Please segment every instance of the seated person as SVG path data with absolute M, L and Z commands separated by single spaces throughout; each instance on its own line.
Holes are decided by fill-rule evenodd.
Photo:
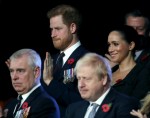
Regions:
M 150 41 L 150 22 L 148 17 L 142 10 L 138 9 L 135 9 L 128 11 L 125 15 L 124 21 L 126 21 L 123 23 L 134 28 L 137 32 L 139 36 L 139 38 L 135 40 L 138 42 L 136 46 L 136 49 L 134 59 L 135 59 L 137 63 L 139 63 L 143 65 L 143 69 L 146 66 L 150 67 L 150 64 L 148 64 L 150 61 L 150 47 L 149 49 Z M 109 60 L 112 66 L 112 67 L 116 65 L 117 63 L 112 62 L 111 60 L 111 56 L 107 54 L 104 55 L 109 59 Z
M 9 118 L 56 118 L 60 118 L 60 114 L 59 107 L 57 103 L 54 98 L 50 96 L 45 92 L 40 83 L 41 73 L 41 59 L 38 53 L 31 49 L 22 49 L 13 53 L 10 57 L 8 61 L 6 61 L 6 63 L 10 71 L 10 73 L 12 85 L 14 89 L 18 94 L 18 98 L 14 99 L 13 99 L 7 103 L 5 107 L 4 114 L 0 113 L 1 117 L 3 115 L 4 117 Z
M 113 72 L 112 78 L 112 82 L 113 88 L 114 88 L 118 91 L 126 94 L 130 96 L 133 96 L 139 99 L 142 99 L 147 93 L 150 89 L 150 74 L 149 69 L 145 68 L 144 69 L 142 64 L 137 64 L 135 60 L 134 59 L 135 54 L 138 35 L 136 31 L 131 27 L 126 25 L 122 25 L 112 29 L 109 33 L 108 38 L 108 52 L 111 57 L 111 61 L 115 63 L 118 63 L 118 65 L 112 68 Z
M 138 110 L 137 111 L 133 109 L 130 113 L 132 114 L 130 115 L 136 116 L 138 118 L 150 118 L 150 91 L 145 97 L 142 101 L 141 99 L 141 108 Z
M 106 59 L 99 55 L 95 53 L 88 53 L 83 56 L 83 57 L 79 59 L 75 67 L 75 73 L 77 77 L 78 81 L 78 89 L 83 100 L 79 102 L 73 103 L 68 107 L 66 113 L 65 118 L 133 118 L 133 116 L 129 114 L 131 113 L 130 112 L 133 108 L 138 109 L 139 104 L 138 100 L 132 97 L 127 96 L 124 94 L 118 92 L 111 87 L 112 73 L 111 68 Z

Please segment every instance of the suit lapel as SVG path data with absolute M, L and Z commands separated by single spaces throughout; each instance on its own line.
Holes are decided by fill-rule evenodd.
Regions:
M 63 79 L 64 74 L 64 70 L 66 70 L 74 68 L 76 63 L 79 59 L 79 58 L 85 54 L 87 52 L 88 52 L 86 49 L 81 46 L 79 46 L 79 47 L 75 49 L 71 55 L 69 57 L 63 66 L 60 73 L 57 73 L 57 75 L 53 77 L 57 80 L 63 81 L 64 77 Z M 55 66 L 57 58 L 59 54 L 56 54 L 54 57 L 54 64 L 53 62 L 54 66 Z
M 65 68 L 63 69 L 69 69 L 67 68 L 71 69 L 69 68 L 74 68 L 76 63 L 79 59 L 80 57 L 81 59 L 81 56 L 85 54 L 87 51 L 81 46 L 79 46 L 79 47 L 75 49 L 71 55 L 69 57 L 65 63 L 63 67 Z M 69 63 L 69 59 L 70 61 L 71 59 L 75 60 L 71 63 Z
M 84 118 L 86 112 L 89 105 L 89 102 L 85 101 L 78 110 L 77 113 L 77 118 Z
M 146 50 L 146 49 L 142 51 L 142 52 L 136 60 L 136 62 L 139 62 L 137 63 L 142 62 L 146 62 L 148 59 L 150 55 L 150 53 L 148 49 Z
M 30 106 L 32 101 L 42 92 L 42 87 L 38 87 L 35 91 L 34 89 L 34 92 L 31 93 L 21 106 L 20 109 L 24 108 L 25 107 L 29 107 Z M 26 105 L 28 106 L 23 106 Z
M 112 107 L 115 99 L 114 91 L 113 93 L 114 90 L 111 88 L 109 92 L 106 96 L 99 108 L 95 116 L 95 118 L 99 118 L 99 117 L 103 118 L 107 116 L 108 115 L 110 110 L 111 110 L 111 106 Z M 108 107 L 110 107 L 110 109 L 109 110 L 105 112 L 102 107 L 105 105 L 109 105 L 110 104 L 112 105 Z

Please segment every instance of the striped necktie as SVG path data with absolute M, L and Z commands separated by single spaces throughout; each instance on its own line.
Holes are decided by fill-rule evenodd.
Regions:
M 88 118 L 94 118 L 94 117 L 96 113 L 96 109 L 99 105 L 95 103 L 92 103 L 93 108 L 92 109 L 90 113 L 89 114 Z

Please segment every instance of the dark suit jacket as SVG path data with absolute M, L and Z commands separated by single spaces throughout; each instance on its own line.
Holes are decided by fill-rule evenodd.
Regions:
M 150 48 L 146 48 L 146 50 L 145 48 L 136 60 L 136 62 L 142 64 L 143 66 L 147 65 L 148 62 L 150 62 Z M 149 65 L 150 67 L 150 64 Z
M 118 92 L 113 89 L 111 89 L 109 93 L 106 96 L 102 103 L 99 107 L 96 113 L 94 118 L 132 118 L 134 117 L 130 115 L 130 111 L 133 109 L 137 109 L 136 110 L 139 108 L 139 104 L 140 104 L 138 100 L 133 98 L 131 98 L 123 94 L 118 93 Z M 89 102 L 85 101 L 80 101 L 82 102 L 77 102 L 72 104 L 67 108 L 65 118 L 84 118 L 86 111 L 89 105 Z M 102 106 L 105 104 L 110 104 L 110 103 L 112 104 L 109 110 L 105 110 L 107 111 L 105 113 L 103 109 L 102 110 Z
M 79 46 L 70 56 L 64 65 L 61 71 L 62 72 L 58 72 L 57 75 L 54 76 L 54 78 L 49 85 L 48 87 L 43 81 L 42 79 L 42 85 L 47 92 L 55 98 L 57 102 L 60 107 L 61 115 L 62 113 L 61 117 L 63 117 L 65 113 L 66 107 L 71 103 L 81 100 L 81 97 L 78 91 L 77 86 L 77 79 L 75 78 L 73 82 L 70 82 L 66 84 L 63 83 L 64 75 L 64 70 L 70 69 L 75 67 L 76 62 L 86 53 L 88 52 L 84 47 L 80 46 Z M 54 66 L 55 66 L 57 58 L 59 54 L 58 54 L 53 58 Z M 69 63 L 69 60 L 72 59 L 74 60 L 73 63 Z
M 58 105 L 55 100 L 51 97 L 44 91 L 42 87 L 39 87 L 33 91 L 28 97 L 25 101 L 25 102 L 29 104 L 27 105 L 31 107 L 29 113 L 28 118 L 60 118 L 60 113 Z M 7 116 L 7 118 L 13 118 L 13 112 L 17 102 L 17 99 L 13 99 L 15 100 L 10 101 L 5 108 L 9 110 Z M 22 109 L 23 105 L 19 108 Z

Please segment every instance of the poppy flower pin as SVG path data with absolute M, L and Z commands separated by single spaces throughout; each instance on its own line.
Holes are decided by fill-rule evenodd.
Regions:
M 108 103 L 110 104 L 103 104 L 102 107 L 102 111 L 104 112 L 108 112 L 110 109 L 112 105 L 112 103 Z
M 27 118 L 29 114 L 30 108 L 32 108 L 28 106 L 28 102 L 24 102 L 22 106 L 22 110 L 23 108 L 22 112 L 21 116 L 22 114 L 21 118 Z
M 75 58 L 71 58 L 66 62 L 69 64 L 73 64 L 75 60 L 73 59 Z
M 116 83 L 120 83 L 122 80 L 123 79 L 120 79 L 116 80 Z
M 22 109 L 26 109 L 28 106 L 28 102 L 24 102 L 22 106 Z
M 143 61 L 145 61 L 150 55 L 149 53 L 145 55 L 140 59 Z

